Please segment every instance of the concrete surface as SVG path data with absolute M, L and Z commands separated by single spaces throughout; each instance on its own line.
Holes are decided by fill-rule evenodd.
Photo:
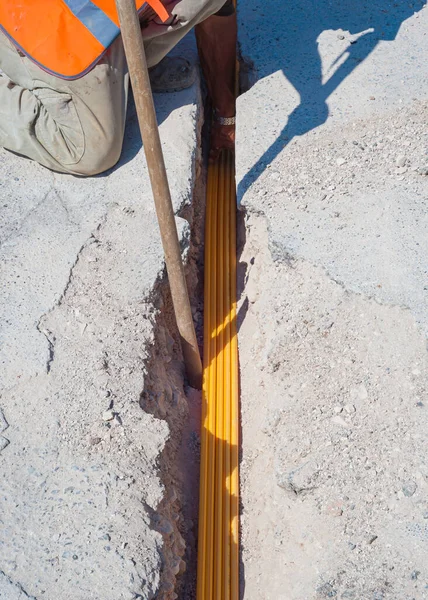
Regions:
M 256 84 L 238 100 L 237 178 L 241 217 L 239 332 L 242 396 L 242 596 L 247 600 L 322 600 L 326 598 L 365 600 L 428 599 L 428 468 L 426 454 L 427 400 L 427 149 L 428 91 L 426 67 L 428 13 L 420 1 L 246 0 L 239 12 L 242 54 L 254 63 Z M 180 489 L 186 479 L 175 463 L 182 425 L 189 417 L 183 390 L 183 377 L 163 276 L 162 255 L 135 116 L 131 111 L 121 166 L 105 176 L 85 180 L 51 173 L 19 157 L 1 152 L 1 326 L 0 459 L 2 474 L 0 501 L 0 599 L 125 600 L 175 597 L 176 577 L 184 571 L 185 544 Z M 188 211 L 195 176 L 195 144 L 200 124 L 198 90 L 156 98 L 176 211 Z M 184 250 L 189 238 L 189 223 L 178 218 Z
M 27 160 L 0 150 L 1 259 L 0 434 L 1 491 L 0 496 L 0 595 L 1 599 L 124 600 L 174 597 L 175 576 L 183 567 L 184 543 L 179 533 L 174 498 L 165 500 L 166 488 L 160 469 L 171 430 L 166 421 L 140 410 L 140 394 L 154 385 L 149 363 L 154 352 L 165 362 L 164 380 L 156 382 L 156 396 L 166 412 L 185 410 L 180 363 L 167 364 L 173 355 L 174 331 L 162 326 L 161 284 L 164 277 L 163 256 L 135 110 L 130 106 L 122 160 L 110 173 L 86 179 L 53 173 Z M 190 207 L 196 170 L 196 147 L 201 125 L 199 84 L 181 93 L 156 96 L 156 105 L 174 205 L 177 213 Z M 183 218 L 177 219 L 184 252 L 188 245 L 190 226 Z M 176 51 L 196 61 L 195 45 L 190 39 Z
M 253 87 L 238 99 L 237 162 L 238 201 L 245 211 L 246 241 L 241 257 L 240 344 L 243 434 L 242 494 L 243 498 L 243 583 L 245 599 L 306 600 L 326 598 L 354 598 L 359 600 L 420 599 L 428 597 L 426 496 L 428 488 L 424 439 L 428 418 L 426 410 L 428 309 L 427 170 L 428 73 L 426 68 L 428 12 L 423 2 L 301 0 L 292 2 L 250 0 L 239 7 L 242 57 L 253 63 Z
M 428 17 L 424 1 L 391 3 L 384 0 L 373 2 L 293 2 L 286 11 L 272 0 L 261 7 L 254 0 L 241 9 L 241 42 L 243 54 L 254 61 L 259 81 L 239 102 L 247 116 L 238 125 L 237 180 L 240 200 L 244 205 L 257 204 L 267 214 L 273 242 L 286 251 L 323 265 L 331 275 L 352 288 L 386 301 L 411 306 L 421 320 L 426 320 L 428 296 L 425 292 L 428 242 L 423 234 L 428 219 L 423 200 L 427 183 L 416 169 L 424 171 L 428 163 L 426 131 L 420 113 L 427 96 L 428 74 L 423 63 L 428 41 L 425 33 Z M 402 155 L 412 161 L 404 171 L 397 173 L 396 158 Z M 267 203 L 260 193 L 260 189 L 278 191 Z M 282 16 L 276 23 L 262 17 L 275 10 Z M 372 142 L 364 153 L 358 146 L 359 140 L 368 145 L 368 136 Z M 334 219 L 328 209 L 333 206 L 342 216 Z M 352 203 L 345 196 L 357 197 Z M 273 40 L 266 48 L 265 39 Z M 319 191 L 314 199 L 314 188 Z

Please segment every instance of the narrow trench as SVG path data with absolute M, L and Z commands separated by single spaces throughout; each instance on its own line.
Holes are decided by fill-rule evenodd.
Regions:
M 150 511 L 153 528 L 163 535 L 162 562 L 159 591 L 156 595 L 156 600 L 196 600 L 196 579 L 199 479 L 201 410 L 201 392 L 186 385 L 185 376 L 177 329 L 167 280 L 163 279 L 155 291 L 157 314 L 155 340 L 148 366 L 149 378 L 140 398 L 140 404 L 143 410 L 168 423 L 170 435 L 161 456 L 159 467 L 161 481 L 165 489 L 164 497 L 156 511 Z M 207 170 L 207 158 L 209 150 L 209 124 L 210 106 L 206 104 L 200 118 L 204 117 L 196 150 L 195 165 L 195 181 L 191 203 L 178 215 L 187 220 L 191 228 L 190 240 L 186 258 L 186 276 L 198 343 L 202 354 L 203 344 L 204 278 L 204 238 Z M 239 258 L 245 244 L 245 212 L 237 211 L 237 249 Z M 240 58 L 241 69 L 240 84 L 241 92 L 250 88 L 252 81 L 253 68 Z M 242 292 L 245 279 L 245 265 L 238 263 L 238 297 Z M 237 318 L 242 321 L 242 313 Z

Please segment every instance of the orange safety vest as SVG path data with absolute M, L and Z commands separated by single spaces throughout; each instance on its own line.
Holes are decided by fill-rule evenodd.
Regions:
M 65 79 L 77 79 L 90 71 L 120 32 L 115 0 L 0 0 L 0 27 L 18 49 L 39 66 L 52 75 Z M 170 17 L 160 0 L 135 0 L 137 9 L 140 11 L 149 4 L 164 23 Z

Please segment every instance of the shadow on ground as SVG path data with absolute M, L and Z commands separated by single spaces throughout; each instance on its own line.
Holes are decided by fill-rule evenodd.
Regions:
M 238 184 L 238 198 L 242 198 L 244 194 L 266 168 L 294 137 L 303 135 L 325 123 L 329 117 L 328 98 L 341 84 L 373 51 L 381 41 L 394 41 L 403 22 L 425 6 L 427 0 L 295 0 L 288 4 L 281 0 L 247 0 L 240 5 L 240 26 L 245 32 L 257 70 L 257 79 L 262 79 L 280 70 L 299 94 L 300 102 L 290 115 L 284 115 L 284 127 L 276 139 Z M 323 83 L 321 58 L 318 49 L 318 37 L 326 30 L 342 30 L 350 34 L 350 43 L 333 65 L 334 71 Z
M 116 165 L 111 169 L 99 175 L 99 177 L 104 177 L 109 175 L 113 172 L 132 160 L 142 148 L 142 143 L 134 100 L 131 87 L 130 87 L 126 124 L 121 157 Z M 153 94 L 158 125 L 161 126 L 163 122 L 167 120 L 168 116 L 176 110 L 189 104 L 194 104 L 195 100 L 195 87 L 198 83 L 189 88 L 176 93 L 160 94 Z

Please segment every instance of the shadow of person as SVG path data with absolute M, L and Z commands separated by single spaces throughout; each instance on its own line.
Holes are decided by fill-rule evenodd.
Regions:
M 404 21 L 423 8 L 427 0 L 296 0 L 287 4 L 280 0 L 247 0 L 238 7 L 241 28 L 254 46 L 253 54 L 257 64 L 259 80 L 281 70 L 299 95 L 299 104 L 288 117 L 282 130 L 271 145 L 259 158 L 238 184 L 238 198 L 242 198 L 244 194 L 260 175 L 294 137 L 303 135 L 325 123 L 329 117 L 328 98 L 341 84 L 373 51 L 381 41 L 394 41 Z M 347 30 L 353 38 L 344 52 L 335 60 L 324 82 L 321 58 L 318 48 L 318 37 L 326 30 Z
M 133 160 L 142 148 L 142 140 L 133 96 L 131 86 L 128 99 L 128 105 L 122 152 L 119 160 L 114 167 L 101 174 L 97 177 L 105 177 L 115 171 L 122 166 Z M 153 94 L 157 121 L 159 127 L 168 119 L 169 115 L 183 107 L 195 104 L 198 94 L 195 90 L 195 86 L 200 85 L 196 83 L 190 87 L 181 91 L 177 92 L 158 94 Z

